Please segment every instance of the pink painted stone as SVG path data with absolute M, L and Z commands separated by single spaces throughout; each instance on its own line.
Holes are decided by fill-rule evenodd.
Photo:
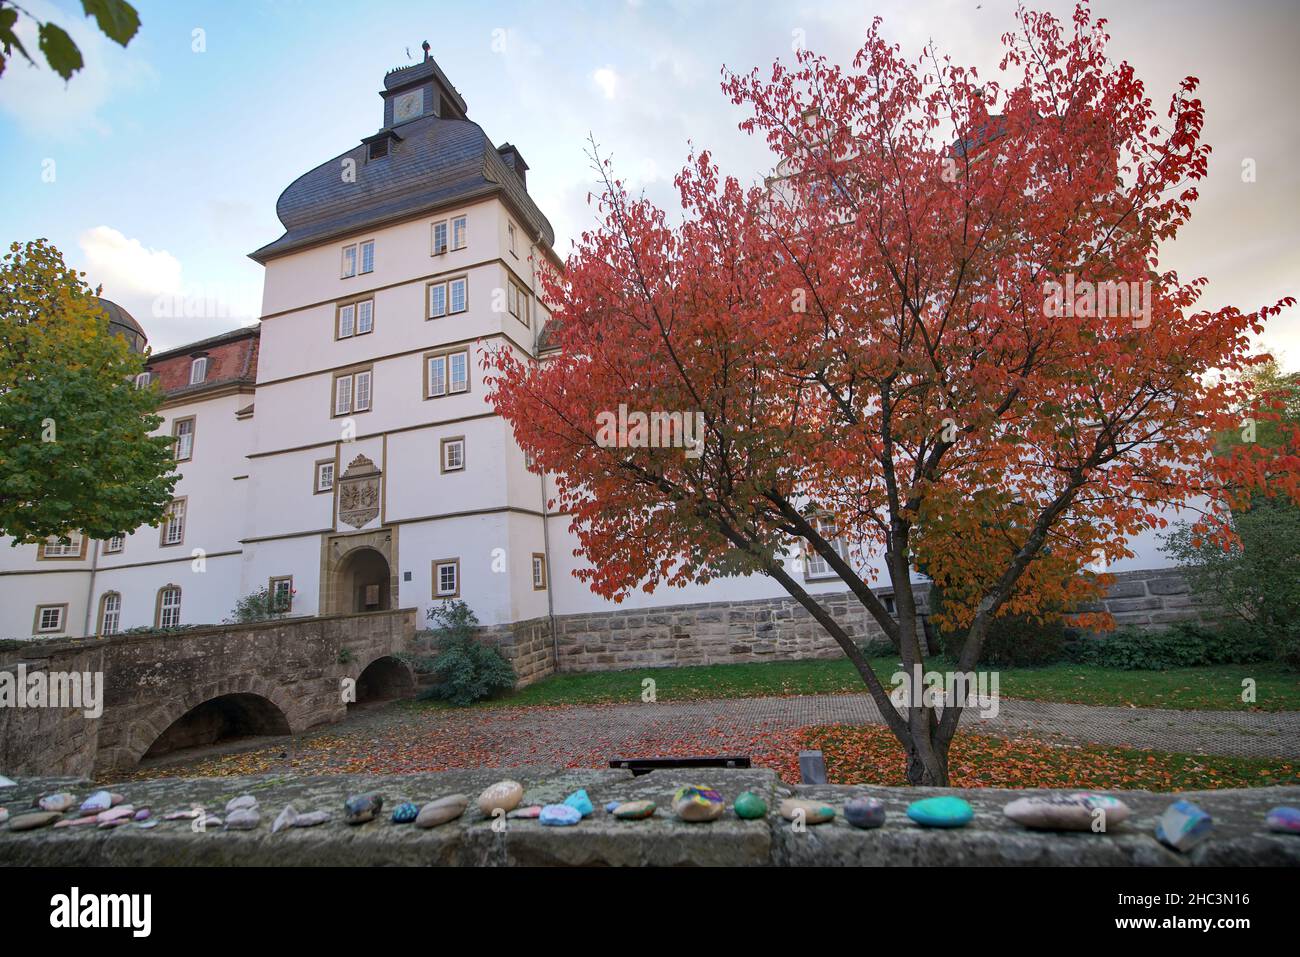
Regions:
M 514 809 L 507 813 L 507 817 L 513 819 L 534 819 L 539 817 L 543 806 L 537 805 Z
M 99 823 L 107 823 L 122 820 L 129 820 L 135 812 L 133 805 L 120 805 L 101 812 L 96 816 Z
M 71 818 L 58 821 L 54 824 L 55 828 L 73 827 L 90 825 L 99 823 L 98 815 L 90 815 L 77 818 Z

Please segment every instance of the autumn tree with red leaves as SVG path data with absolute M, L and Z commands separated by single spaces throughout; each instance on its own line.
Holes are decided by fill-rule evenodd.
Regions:
M 943 585 L 945 626 L 965 633 L 956 669 L 974 670 L 987 632 L 1001 615 L 1051 615 L 1096 596 L 1107 578 L 1083 573 L 1089 564 L 1126 557 L 1131 535 L 1165 523 L 1159 505 L 1200 502 L 1211 534 L 1231 534 L 1216 516 L 1253 493 L 1297 495 L 1298 436 L 1284 449 L 1242 445 L 1216 456 L 1216 435 L 1240 426 L 1243 393 L 1237 373 L 1259 361 L 1248 340 L 1291 299 L 1252 312 L 1195 310 L 1204 279 L 1185 280 L 1159 266 L 1159 248 L 1186 222 L 1208 159 L 1196 78 L 1186 77 L 1161 115 L 1129 65 L 1108 59 L 1106 21 L 1093 19 L 1085 3 L 1068 22 L 1021 8 L 995 77 L 986 78 L 929 48 L 911 61 L 883 39 L 877 19 L 849 69 L 806 50 L 768 74 L 724 75 L 723 90 L 749 113 L 741 128 L 767 138 L 777 174 L 759 188 L 723 176 L 703 151 L 675 179 L 684 209 L 678 226 L 645 198 L 631 197 L 605 161 L 599 227 L 583 234 L 563 273 L 544 278 L 558 353 L 538 363 L 503 349 L 489 355 L 494 402 L 534 465 L 555 480 L 555 506 L 570 516 L 586 567 L 576 573 L 605 598 L 737 574 L 768 574 L 814 617 L 853 662 L 906 754 L 910 782 L 942 786 L 963 702 L 916 699 L 897 709 L 854 639 L 788 571 L 784 558 L 800 548 L 821 557 L 885 632 L 908 672 L 926 660 L 917 620 L 916 569 Z M 703 414 L 702 448 L 610 447 L 600 427 L 619 408 Z M 876 596 L 866 569 L 872 559 L 882 563 L 897 615 Z M 1104 618 L 1082 615 L 1080 626 L 1105 627 Z

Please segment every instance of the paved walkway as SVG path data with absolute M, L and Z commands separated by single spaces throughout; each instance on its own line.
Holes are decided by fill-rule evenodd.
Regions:
M 638 745 L 648 738 L 707 737 L 712 733 L 729 739 L 746 732 L 755 735 L 812 725 L 882 723 L 876 705 L 867 695 L 813 695 L 792 697 L 765 697 L 553 708 L 489 709 L 480 711 L 475 722 L 485 733 L 506 732 L 501 741 L 503 764 L 509 754 L 536 759 L 537 752 L 587 750 L 588 743 Z M 1031 738 L 1053 743 L 1124 745 L 1179 753 L 1261 757 L 1300 758 L 1300 712 L 1217 712 L 1127 708 L 1002 699 L 996 716 L 984 717 L 970 709 L 963 714 L 961 728 L 966 731 L 1008 738 Z

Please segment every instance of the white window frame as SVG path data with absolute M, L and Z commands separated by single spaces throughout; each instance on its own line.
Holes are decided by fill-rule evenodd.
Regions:
M 546 563 L 544 554 L 538 553 L 532 553 L 532 567 L 531 565 L 533 588 L 535 590 L 545 590 L 547 587 L 547 576 Z
M 458 597 L 460 592 L 459 569 L 459 559 L 446 559 L 433 562 L 433 590 L 435 598 L 451 598 Z M 451 588 L 444 587 L 444 570 L 451 570 Z
M 161 628 L 176 627 L 180 624 L 182 593 L 180 586 L 168 585 L 159 590 L 157 627 Z M 169 594 L 174 594 L 175 600 L 169 603 L 167 599 Z
M 447 472 L 463 471 L 465 467 L 465 438 L 459 436 L 441 440 L 441 472 Z
M 446 255 L 450 248 L 450 227 L 447 219 L 432 222 L 431 229 L 431 256 Z M 439 232 L 441 232 L 441 243 L 439 243 Z
M 342 247 L 341 260 L 341 268 L 340 279 L 352 278 L 356 276 L 359 263 L 358 248 L 356 243 Z
M 120 632 L 122 601 L 122 595 L 118 592 L 106 592 L 101 596 L 100 605 L 100 622 L 99 635 L 104 636 L 109 636 Z M 109 609 L 109 599 L 116 599 L 116 608 Z
M 121 554 L 124 550 L 125 536 L 121 535 L 111 537 L 104 542 L 104 554 Z
M 66 626 L 66 606 L 60 604 L 38 605 L 36 613 L 35 634 L 56 634 L 64 631 Z M 54 623 L 48 626 L 44 624 L 47 612 L 54 612 L 56 616 Z
M 461 215 L 452 218 L 450 228 L 451 250 L 461 250 L 467 247 L 467 215 Z
M 337 339 L 351 338 L 355 333 L 356 303 L 347 303 L 339 306 L 337 324 Z
M 815 551 L 809 542 L 804 541 L 804 576 L 806 580 L 837 578 L 837 574 L 829 565 L 825 558 Z M 827 537 L 828 529 L 832 536 L 828 539 L 834 551 L 844 560 L 848 560 L 847 547 L 834 525 L 827 517 L 811 519 L 811 524 L 823 538 Z
M 206 374 L 208 363 L 208 357 L 203 356 L 192 359 L 190 370 L 189 385 L 195 385 L 202 384 L 206 379 Z
M 508 248 L 511 254 L 518 258 L 517 245 L 517 228 L 513 222 L 508 222 L 507 230 L 508 236 Z
M 373 331 L 374 325 L 374 302 L 372 298 L 356 302 L 356 335 L 364 335 Z
M 173 435 L 175 439 L 174 454 L 175 462 L 189 461 L 193 457 L 196 429 L 196 419 L 193 415 L 173 420 Z M 182 432 L 182 427 L 188 424 L 189 428 L 188 433 Z
M 160 545 L 164 547 L 179 545 L 183 543 L 187 518 L 187 501 L 184 497 L 172 500 L 167 509 L 160 537 Z
M 333 490 L 335 477 L 335 463 L 333 460 L 317 462 L 315 466 L 314 491 L 318 493 L 325 493 Z M 326 470 L 328 470 L 329 480 L 328 484 L 322 484 L 322 476 Z
M 358 250 L 358 274 L 368 274 L 374 272 L 375 248 L 375 242 L 373 239 L 359 243 Z
M 467 350 L 461 350 L 447 354 L 447 394 L 457 394 L 469 391 L 469 366 Z M 463 380 L 458 388 L 455 372 L 457 358 L 463 361 Z
M 468 276 L 463 276 L 447 280 L 447 310 L 448 316 L 468 312 Z M 461 289 L 461 308 L 455 308 L 456 287 Z
M 147 371 L 136 374 L 135 380 L 135 388 L 140 389 L 150 386 L 152 379 L 152 373 Z
M 42 551 L 42 557 L 47 559 L 52 558 L 80 558 L 83 535 L 79 532 L 72 532 L 67 535 L 68 541 L 66 545 L 59 541 L 60 536 L 56 535 L 47 536 Z

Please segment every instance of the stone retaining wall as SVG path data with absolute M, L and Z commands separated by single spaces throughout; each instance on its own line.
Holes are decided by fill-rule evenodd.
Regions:
M 770 770 L 657 771 L 642 777 L 608 769 L 514 769 L 507 772 L 526 786 L 525 803 L 556 803 L 577 788 L 585 788 L 598 811 L 575 827 L 551 828 L 529 820 L 511 820 L 497 832 L 471 801 L 485 786 L 507 775 L 499 768 L 398 776 L 339 775 L 315 777 L 269 776 L 105 783 L 137 807 L 147 805 L 159 814 L 200 804 L 219 814 L 229 798 L 249 792 L 260 801 L 261 823 L 255 831 L 228 832 L 216 827 L 195 833 L 189 821 L 163 822 L 150 831 L 129 825 L 113 830 L 70 828 L 12 832 L 0 827 L 0 866 L 430 865 L 723 865 L 740 867 L 806 865 L 1203 866 L 1300 865 L 1300 837 L 1267 832 L 1263 815 L 1273 806 L 1300 803 L 1300 786 L 1186 793 L 1215 818 L 1213 836 L 1184 855 L 1155 841 L 1153 824 L 1175 795 L 1115 791 L 1133 810 L 1133 817 L 1103 834 L 1029 831 L 1007 820 L 1001 807 L 1027 792 L 986 789 L 962 790 L 786 785 Z M 782 798 L 792 795 L 826 801 L 839 809 L 850 797 L 866 794 L 880 798 L 888 808 L 885 826 L 876 830 L 855 830 L 841 818 L 798 832 L 776 812 Z M 713 824 L 683 824 L 669 813 L 672 792 L 687 782 L 717 787 L 729 805 L 746 789 L 765 798 L 770 814 L 759 820 L 740 820 L 730 809 Z M 389 824 L 387 811 L 401 801 L 425 802 L 454 792 L 469 795 L 472 805 L 460 819 L 430 830 Z M 935 794 L 957 794 L 971 803 L 977 813 L 971 824 L 958 830 L 922 829 L 905 818 L 907 804 Z M 0 803 L 15 813 L 42 795 L 66 789 L 84 797 L 88 784 L 36 778 L 0 792 Z M 386 801 L 379 820 L 359 826 L 343 824 L 341 811 L 347 795 L 380 792 Z M 270 833 L 271 822 L 288 802 L 300 812 L 326 809 L 334 819 L 318 827 Z M 649 799 L 660 805 L 655 817 L 641 822 L 618 821 L 602 810 L 607 801 Z

